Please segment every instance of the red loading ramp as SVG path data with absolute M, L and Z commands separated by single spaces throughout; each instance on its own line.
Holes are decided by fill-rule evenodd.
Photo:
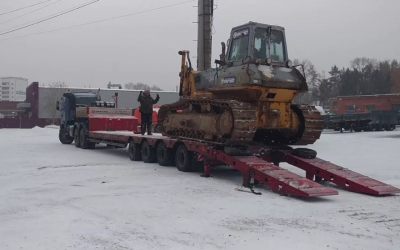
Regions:
M 275 192 L 302 197 L 311 197 L 322 196 L 337 195 L 338 193 L 336 190 L 326 187 L 298 175 L 268 162 L 266 162 L 259 158 L 254 156 L 237 156 L 233 159 L 235 160 L 234 165 L 243 165 L 249 167 L 250 175 L 254 174 L 254 179 L 261 183 L 267 185 Z
M 381 196 L 399 193 L 400 189 L 384 183 L 350 170 L 318 158 L 312 159 L 305 159 L 289 153 L 285 158 L 286 162 L 302 169 L 306 171 L 307 178 L 317 180 L 321 178 L 325 180 L 333 183 L 349 191 L 368 194 L 377 196 Z
M 313 197 L 335 195 L 339 193 L 335 190 L 324 186 L 279 167 L 256 156 L 231 156 L 220 150 L 208 150 L 210 149 L 199 152 L 206 157 L 221 162 L 238 170 L 242 173 L 244 180 L 244 185 L 249 186 L 251 177 L 252 178 L 260 183 L 270 187 L 272 191 L 287 195 L 302 197 Z

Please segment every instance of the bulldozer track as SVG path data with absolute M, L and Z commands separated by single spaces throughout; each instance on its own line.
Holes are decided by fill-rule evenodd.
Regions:
M 305 145 L 312 144 L 318 139 L 319 139 L 321 134 L 324 127 L 324 125 L 323 121 L 319 112 L 315 107 L 316 106 L 306 105 L 302 105 L 300 106 L 296 106 L 301 112 L 303 117 L 300 117 L 300 119 L 304 125 L 303 124 L 302 133 L 297 136 L 299 137 L 294 139 L 298 140 L 293 144 L 296 145 Z
M 190 99 L 183 99 L 171 104 L 163 105 L 159 111 L 159 121 L 160 129 L 163 135 L 179 138 L 203 141 L 215 144 L 236 144 L 253 143 L 256 132 L 256 119 L 257 107 L 249 103 L 232 100 L 216 100 L 204 99 L 200 100 Z M 195 105 L 203 107 L 207 105 L 212 107 L 208 113 L 213 113 L 212 110 L 219 109 L 219 112 L 225 111 L 229 111 L 232 117 L 233 123 L 232 130 L 227 132 L 228 136 L 214 137 L 207 131 L 201 130 L 196 130 L 192 128 L 176 128 L 165 126 L 164 121 L 168 114 L 175 113 L 181 113 L 190 112 L 191 105 Z M 275 140 L 274 144 L 306 145 L 312 144 L 320 137 L 323 127 L 323 121 L 318 111 L 314 106 L 304 105 L 293 105 L 292 108 L 299 118 L 301 124 L 298 133 L 290 139 L 282 137 L 282 140 Z M 207 113 L 204 111 L 195 111 L 201 113 Z
M 202 100 L 184 100 L 184 99 L 175 103 L 162 106 L 159 111 L 159 122 L 161 131 L 164 135 L 188 139 L 187 138 L 215 143 L 231 144 L 240 143 L 247 143 L 252 141 L 256 130 L 256 107 L 248 103 L 231 100 L 210 100 L 206 99 Z M 232 119 L 234 122 L 231 131 L 229 132 L 229 136 L 215 138 L 217 140 L 210 140 L 211 135 L 206 132 L 208 131 L 200 130 L 196 130 L 189 128 L 185 129 L 179 128 L 177 129 L 165 127 L 164 120 L 169 113 L 175 113 L 184 112 L 189 109 L 191 105 L 203 106 L 203 107 L 207 105 L 211 107 L 211 110 L 204 113 L 213 113 L 213 110 L 219 109 L 219 112 L 228 111 L 231 115 Z

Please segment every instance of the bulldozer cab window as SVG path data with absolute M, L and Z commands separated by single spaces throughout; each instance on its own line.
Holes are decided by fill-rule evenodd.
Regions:
M 257 28 L 255 33 L 254 46 L 254 58 L 264 60 L 270 57 L 273 62 L 284 63 L 286 58 L 285 54 L 284 43 L 284 37 L 282 31 L 276 30 L 272 30 L 270 37 L 267 29 Z
M 233 39 L 231 45 L 229 56 L 229 61 L 238 61 L 242 60 L 246 58 L 248 54 L 249 36 L 248 37 L 249 32 L 248 29 L 244 29 L 246 30 L 237 31 L 233 33 Z

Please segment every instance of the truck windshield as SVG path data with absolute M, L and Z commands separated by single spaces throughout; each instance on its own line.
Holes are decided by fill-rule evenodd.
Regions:
M 249 31 L 248 29 L 242 29 L 244 30 L 235 31 L 232 36 L 232 42 L 231 46 L 228 60 L 231 61 L 239 61 L 245 59 L 248 54 L 249 36 L 248 37 Z
M 270 54 L 270 58 L 273 62 L 284 63 L 285 61 L 286 55 L 284 43 L 284 39 L 283 32 L 278 30 L 272 30 L 270 40 L 269 38 L 267 29 L 257 28 L 255 32 L 254 47 L 254 58 L 263 60 L 267 59 Z
M 90 106 L 91 104 L 96 102 L 96 98 L 94 97 L 77 97 L 75 101 L 76 101 L 76 105 L 79 106 Z

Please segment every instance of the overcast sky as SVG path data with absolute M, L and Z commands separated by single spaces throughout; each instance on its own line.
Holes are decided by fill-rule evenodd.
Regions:
M 15 32 L 0 36 L 0 76 L 16 76 L 23 77 L 46 84 L 57 81 L 65 82 L 70 86 L 105 87 L 109 80 L 114 83 L 141 82 L 157 85 L 166 90 L 174 90 L 179 81 L 178 76 L 180 61 L 177 52 L 181 49 L 190 49 L 194 62 L 196 57 L 197 15 L 197 0 L 190 1 L 178 0 L 101 0 L 94 4 L 52 20 Z M 217 58 L 220 51 L 220 42 L 227 40 L 232 27 L 251 21 L 285 26 L 290 58 L 310 59 L 319 71 L 329 71 L 330 67 L 335 64 L 341 67 L 347 66 L 354 57 L 368 57 L 380 59 L 400 59 L 400 0 L 274 0 L 215 0 L 217 7 L 214 13 L 213 58 Z M 0 0 L 0 33 L 29 24 L 55 14 L 78 6 L 92 0 L 50 0 L 43 4 L 9 14 L 1 14 L 15 9 L 44 1 L 45 0 Z M 129 17 L 115 19 L 91 25 L 81 26 L 40 34 L 34 34 L 104 19 L 120 16 L 132 13 Z M 149 10 L 177 3 L 183 3 L 177 6 L 151 11 Z

